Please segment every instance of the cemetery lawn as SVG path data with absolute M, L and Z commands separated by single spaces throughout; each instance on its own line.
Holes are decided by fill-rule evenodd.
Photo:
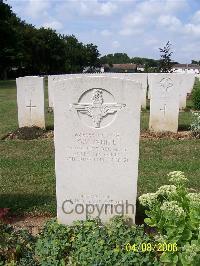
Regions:
M 55 183 L 54 164 L 54 148 L 52 139 L 43 139 L 24 141 L 26 140 L 3 140 L 2 138 L 11 131 L 17 129 L 17 115 L 16 92 L 15 81 L 0 81 L 0 187 L 0 208 L 10 208 L 12 213 L 19 214 L 29 213 L 36 214 L 42 214 L 49 213 L 55 215 L 56 211 Z M 142 139 L 140 143 L 139 177 L 138 184 L 138 194 L 150 192 L 155 192 L 159 186 L 168 183 L 167 176 L 168 172 L 177 170 L 184 171 L 189 180 L 189 186 L 195 190 L 200 192 L 200 140 L 196 139 L 175 140 L 171 139 L 160 139 L 156 140 Z M 191 116 L 190 112 L 180 112 L 179 126 L 180 130 L 188 130 L 191 120 Z M 146 130 L 148 126 L 149 111 L 143 111 L 141 121 L 141 131 Z M 46 93 L 46 122 L 47 128 L 53 128 L 53 115 L 47 112 L 47 90 Z M 192 105 L 190 100 L 188 105 Z

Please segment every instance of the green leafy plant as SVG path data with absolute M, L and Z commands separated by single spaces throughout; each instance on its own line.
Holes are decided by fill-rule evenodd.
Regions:
M 103 224 L 99 219 L 94 220 L 78 221 L 70 226 L 59 224 L 54 218 L 46 223 L 40 235 L 33 237 L 27 232 L 22 230 L 16 231 L 10 225 L 1 224 L 0 229 L 1 236 L 0 241 L 0 265 L 13 266 L 60 266 L 71 265 L 75 266 L 94 265 L 109 265 L 114 265 L 118 266 L 125 265 L 136 265 L 140 266 L 160 265 L 157 258 L 157 255 L 154 250 L 143 252 L 140 245 L 149 243 L 154 244 L 153 237 L 146 234 L 143 226 L 130 225 L 130 219 L 118 216 L 110 220 L 107 224 Z M 129 248 L 127 250 L 127 244 Z
M 186 184 L 188 180 L 184 175 L 184 173 L 179 171 L 175 171 L 168 174 L 169 180 L 172 184 L 170 185 L 165 185 L 159 188 L 157 192 L 144 194 L 139 199 L 140 203 L 147 208 L 146 213 L 148 217 L 145 219 L 145 223 L 151 227 L 155 227 L 158 233 L 155 237 L 159 243 L 177 243 L 178 250 L 174 252 L 163 252 L 160 258 L 161 261 L 167 265 L 176 265 L 180 263 L 185 266 L 190 265 L 200 265 L 200 248 L 199 250 L 200 242 L 200 193 L 189 193 Z M 189 260 L 190 264 L 186 264 L 189 250 L 194 250 L 190 254 Z
M 130 245 L 137 244 L 152 242 L 152 238 L 145 234 L 143 226 L 130 225 L 127 219 L 120 217 L 116 217 L 104 226 L 99 219 L 94 220 L 80 221 L 75 222 L 72 226 L 67 226 L 61 225 L 54 221 L 49 222 L 40 236 L 36 244 L 36 251 L 37 263 L 40 265 L 82 265 L 80 266 L 89 265 L 159 265 L 156 258 L 156 255 L 153 251 L 144 253 L 140 250 L 136 251 L 127 251 L 125 248 L 128 242 Z
M 48 266 L 52 265 L 66 265 L 69 261 L 69 254 L 71 251 L 71 228 L 57 223 L 55 219 L 54 219 L 47 222 L 44 227 L 43 230 L 37 240 L 35 250 L 36 258 L 38 265 Z
M 200 80 L 196 79 L 196 80 L 192 93 L 192 99 L 195 110 L 200 110 Z
M 30 235 L 27 231 L 23 230 L 17 230 L 19 231 L 14 230 L 11 226 L 1 223 L 0 224 L 0 265 L 15 266 L 13 265 L 28 266 L 32 266 L 36 265 L 34 262 L 33 258 L 34 254 L 34 245 L 35 241 L 34 237 Z
M 200 138 L 200 112 L 196 112 L 198 111 L 194 112 L 193 110 L 192 114 L 193 116 L 193 120 L 191 124 L 191 132 L 194 137 L 199 138 Z
M 114 266 L 129 265 L 147 266 L 154 265 L 165 265 L 200 266 L 200 193 L 190 193 L 186 185 L 188 181 L 183 172 L 175 171 L 168 174 L 170 185 L 161 186 L 155 193 L 149 193 L 142 195 L 139 199 L 140 203 L 146 208 L 147 217 L 144 222 L 149 226 L 155 228 L 148 235 L 143 226 L 132 225 L 129 218 L 117 216 L 112 218 L 108 223 L 103 224 L 100 219 L 81 221 L 76 221 L 72 225 L 68 226 L 60 224 L 54 219 L 47 222 L 39 236 L 33 237 L 27 232 L 22 230 L 16 231 L 10 225 L 0 224 L 0 265 L 13 266 L 63 266 L 67 265 L 80 266 L 92 265 L 105 266 L 116 265 Z M 176 248 L 172 250 L 158 250 L 159 244 L 174 245 Z M 141 247 L 147 247 L 144 251 Z

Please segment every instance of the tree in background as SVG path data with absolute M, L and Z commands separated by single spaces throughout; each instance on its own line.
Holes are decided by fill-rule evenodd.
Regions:
M 200 66 L 200 59 L 199 61 L 195 60 L 191 60 L 191 64 L 195 64 Z
M 9 5 L 5 4 L 2 0 L 0 0 L 0 34 L 1 38 L 0 45 L 0 76 L 5 79 L 7 78 L 7 74 L 10 69 L 18 64 L 20 59 L 22 55 L 20 49 L 20 38 L 18 35 L 18 26 L 21 22 L 11 10 Z
M 98 50 L 98 48 L 95 44 L 94 46 L 91 42 L 91 44 L 87 44 L 85 47 L 86 52 L 86 56 L 87 60 L 86 59 L 87 66 L 91 68 L 91 69 L 96 67 L 100 67 L 101 66 L 99 58 L 100 54 Z
M 100 58 L 100 62 L 103 64 L 113 65 L 114 64 L 120 64 L 131 63 L 130 60 L 130 59 L 126 53 L 115 53 L 113 54 L 109 54 L 104 56 Z
M 66 63 L 66 71 L 69 73 L 78 73 L 82 72 L 85 67 L 89 67 L 91 68 L 95 67 L 99 65 L 99 60 L 98 58 L 100 55 L 96 45 L 90 44 L 84 45 L 83 43 L 79 42 L 77 38 L 73 35 L 68 35 L 70 36 L 65 35 L 67 36 L 64 36 L 65 44 L 65 52 L 66 60 L 65 65 Z
M 59 34 L 55 30 L 42 28 L 38 29 L 24 21 L 21 21 L 12 11 L 10 6 L 0 0 L 0 34 L 1 38 L 0 45 L 0 78 L 7 79 L 7 75 L 14 77 L 14 76 L 54 74 L 73 73 L 82 72 L 85 67 L 95 68 L 99 63 L 99 57 L 100 55 L 96 45 L 90 44 L 85 45 L 77 40 L 75 36 L 67 36 Z
M 164 48 L 160 48 L 161 56 L 161 61 L 147 58 L 135 57 L 131 58 L 125 53 L 119 53 L 109 54 L 99 58 L 100 56 L 97 46 L 91 43 L 86 45 L 81 42 L 73 35 L 62 35 L 56 32 L 55 30 L 42 28 L 38 29 L 22 20 L 17 17 L 12 11 L 10 6 L 0 0 L 0 34 L 1 38 L 0 45 L 0 78 L 3 78 L 27 75 L 61 74 L 64 73 L 81 73 L 86 67 L 93 71 L 102 64 L 107 64 L 112 67 L 113 64 L 124 64 L 131 63 L 141 65 L 145 68 L 145 72 L 156 72 L 158 69 L 162 72 L 169 72 L 172 66 L 171 57 L 171 45 L 168 41 Z
M 144 66 L 145 72 L 157 72 L 158 67 L 159 65 L 159 61 L 154 59 L 145 58 L 139 57 L 133 57 L 132 59 L 131 57 L 131 62 L 135 63 L 135 64 Z
M 145 72 L 154 72 L 157 70 L 159 63 L 159 61 L 157 60 L 147 58 L 137 57 L 129 58 L 129 56 L 125 53 L 116 53 L 112 54 L 109 54 L 102 57 L 100 59 L 101 64 L 108 64 L 111 68 L 113 64 L 125 64 L 130 63 L 144 66 L 145 70 Z
M 61 35 L 57 34 L 55 30 L 49 29 L 45 29 L 43 28 L 37 29 L 32 26 L 24 24 L 21 29 L 22 45 L 23 57 L 21 61 L 21 64 L 20 68 L 24 69 L 25 74 L 31 74 L 35 75 L 40 74 L 44 74 L 61 73 L 65 71 L 65 44 L 63 39 Z
M 160 52 L 160 57 L 159 68 L 160 72 L 164 72 L 166 73 L 170 72 L 173 65 L 171 58 L 171 57 L 173 53 L 171 50 L 171 42 L 170 44 L 169 40 L 163 48 L 159 48 Z

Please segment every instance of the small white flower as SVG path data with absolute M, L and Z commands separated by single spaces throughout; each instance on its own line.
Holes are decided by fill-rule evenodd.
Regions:
M 169 214 L 172 214 L 174 216 L 179 216 L 177 217 L 184 216 L 185 216 L 185 213 L 183 208 L 179 206 L 177 201 L 165 201 L 161 207 L 160 209 L 165 212 Z
M 163 185 L 165 186 L 161 186 L 156 193 L 158 195 L 169 196 L 175 194 L 176 194 L 176 186 L 172 185 Z
M 193 135 L 198 138 L 199 136 L 200 138 L 200 112 L 196 112 L 194 111 L 192 112 L 193 118 L 193 120 L 191 124 L 191 130 Z
M 176 184 L 187 182 L 188 180 L 185 176 L 183 172 L 181 171 L 172 171 L 174 172 L 170 172 L 168 175 L 168 177 L 170 177 L 169 181 Z
M 189 262 L 193 261 L 197 254 L 199 254 L 200 250 L 200 247 L 198 245 L 194 244 L 189 245 L 189 243 L 185 245 L 182 250 L 186 253 L 185 256 L 188 262 Z
M 149 207 L 156 202 L 157 198 L 157 194 L 155 193 L 146 193 L 148 194 L 144 194 L 139 197 L 139 199 L 140 203 L 144 206 L 149 206 Z
M 189 199 L 191 204 L 194 206 L 200 206 L 200 193 L 189 193 L 188 196 Z

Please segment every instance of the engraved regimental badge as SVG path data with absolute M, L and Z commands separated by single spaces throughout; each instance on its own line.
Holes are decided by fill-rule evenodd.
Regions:
M 70 105 L 71 107 L 72 108 L 76 110 L 79 117 L 83 122 L 85 124 L 90 127 L 97 128 L 102 128 L 111 124 L 114 120 L 118 111 L 122 110 L 126 105 L 121 103 L 116 103 L 114 98 L 112 94 L 109 92 L 105 90 L 97 88 L 94 88 L 83 93 L 78 102 L 79 103 L 74 103 Z
M 172 89 L 173 85 L 173 83 L 171 79 L 172 78 L 166 77 L 164 78 L 162 78 L 159 83 L 160 83 L 160 87 L 163 92 L 164 93 L 168 92 Z

